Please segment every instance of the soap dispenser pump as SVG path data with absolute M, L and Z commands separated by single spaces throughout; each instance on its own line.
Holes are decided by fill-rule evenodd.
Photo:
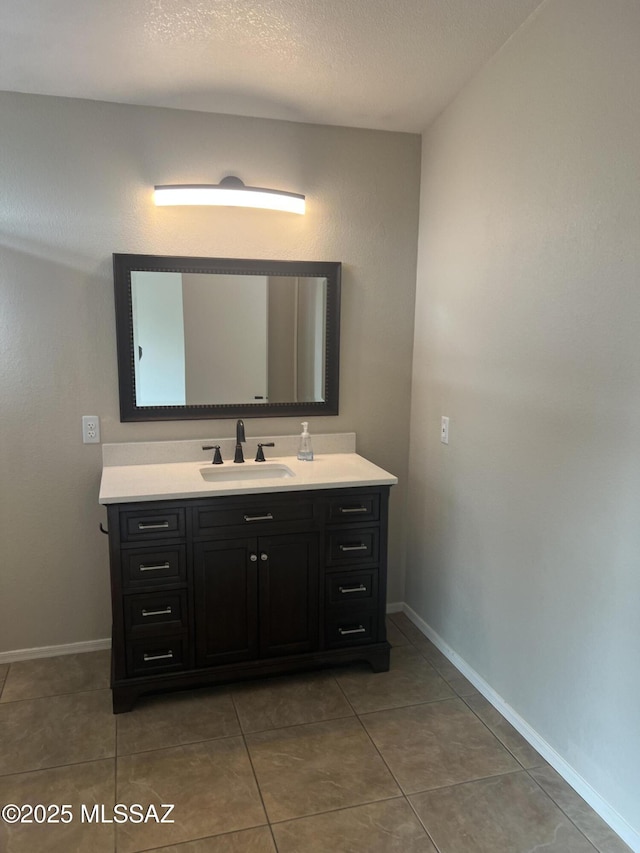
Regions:
M 313 461 L 313 453 L 310 436 L 308 430 L 308 422 L 302 422 L 302 432 L 300 436 L 299 450 L 297 456 L 298 460 L 307 461 Z

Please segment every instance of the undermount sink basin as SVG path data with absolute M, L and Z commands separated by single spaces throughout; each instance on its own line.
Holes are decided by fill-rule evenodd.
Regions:
M 290 478 L 295 476 L 294 472 L 287 466 L 281 463 L 275 463 L 237 464 L 232 462 L 228 464 L 204 467 L 200 468 L 201 477 L 206 481 L 213 482 L 245 481 L 254 480 Z

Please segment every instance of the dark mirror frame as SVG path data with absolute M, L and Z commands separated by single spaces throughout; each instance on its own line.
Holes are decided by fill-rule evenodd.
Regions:
M 121 422 L 145 421 L 266 417 L 337 415 L 339 398 L 340 311 L 341 262 L 323 262 L 164 256 L 113 253 L 117 349 Z M 324 401 L 297 403 L 254 403 L 140 407 L 136 405 L 131 278 L 133 271 L 154 271 L 220 274 L 325 277 L 327 281 L 325 389 Z

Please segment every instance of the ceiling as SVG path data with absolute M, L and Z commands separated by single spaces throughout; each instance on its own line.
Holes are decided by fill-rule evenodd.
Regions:
M 400 131 L 420 132 L 540 4 L 540 0 L 3 0 L 0 16 L 0 90 L 73 97 L 308 122 Z

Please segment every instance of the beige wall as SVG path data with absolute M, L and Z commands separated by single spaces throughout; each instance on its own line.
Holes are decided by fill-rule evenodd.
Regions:
M 0 651 L 105 638 L 110 631 L 107 543 L 97 528 L 106 515 L 97 503 L 101 464 L 100 447 L 81 444 L 81 415 L 99 414 L 104 442 L 232 436 L 231 421 L 137 424 L 119 423 L 111 252 L 343 261 L 341 403 L 340 416 L 311 419 L 312 432 L 356 430 L 359 451 L 402 479 L 393 492 L 390 559 L 390 599 L 401 600 L 403 582 L 403 523 L 408 452 L 408 427 L 421 139 L 416 136 L 5 93 L 1 94 L 2 140 L 0 147 L 0 485 L 0 538 L 3 546 L 0 579 Z M 306 193 L 307 213 L 305 217 L 252 210 L 155 208 L 150 197 L 154 183 L 217 181 L 227 173 L 236 173 L 249 183 Z M 247 421 L 247 435 L 299 433 L 298 418 Z
M 638 834 L 640 793 L 640 629 L 640 98 L 640 5 L 634 0 L 551 0 L 505 46 L 440 117 L 424 138 L 411 430 L 411 475 L 406 601 Z M 450 416 L 450 445 L 439 443 L 440 415 Z

